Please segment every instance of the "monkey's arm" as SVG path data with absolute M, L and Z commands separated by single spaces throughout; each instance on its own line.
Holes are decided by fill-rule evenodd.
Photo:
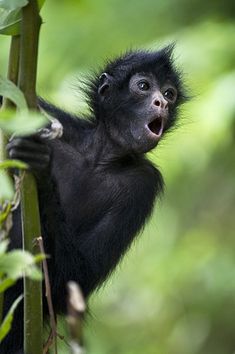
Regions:
M 115 267 L 122 256 L 128 248 L 136 235 L 141 229 L 146 221 L 152 210 L 155 198 L 161 192 L 162 182 L 160 173 L 154 169 L 147 174 L 138 178 L 138 174 L 132 181 L 126 181 L 123 191 L 121 188 L 122 182 L 118 187 L 118 177 L 108 185 L 103 184 L 99 186 L 103 190 L 102 201 L 99 197 L 99 191 L 92 190 L 93 196 L 85 193 L 87 200 L 91 199 L 91 203 L 87 206 L 82 194 L 77 194 L 76 190 L 73 190 L 74 200 L 70 200 L 70 209 L 68 212 L 68 207 L 64 207 L 65 213 L 66 223 L 64 223 L 64 229 L 60 237 L 56 238 L 56 254 L 55 258 L 56 266 L 56 277 L 58 277 L 55 285 L 61 284 L 60 289 L 56 288 L 54 293 L 61 292 L 70 277 L 79 282 L 86 296 L 90 294 L 93 290 L 103 282 Z M 75 199 L 80 200 L 81 207 L 76 210 Z M 80 219 L 78 225 L 75 223 L 78 218 Z M 66 211 L 74 216 L 66 215 Z M 64 269 L 59 271 L 62 264 Z
M 63 133 L 62 140 L 72 145 L 77 142 L 83 139 L 85 131 L 91 128 L 93 125 L 90 120 L 80 118 L 65 111 L 46 101 L 39 97 L 38 100 L 38 105 L 42 111 L 51 116 L 55 118 L 62 124 L 63 128 Z
M 120 203 L 117 200 L 117 205 L 113 205 L 113 208 L 107 210 L 106 214 L 89 229 L 80 234 L 75 230 L 76 226 L 64 221 L 62 225 L 60 220 L 60 233 L 55 241 L 55 272 L 52 276 L 53 280 L 53 293 L 56 298 L 57 295 L 57 303 L 60 309 L 64 312 L 65 306 L 66 283 L 72 279 L 79 283 L 86 297 L 96 288 L 102 284 L 107 277 L 113 270 L 126 250 L 127 250 L 135 236 L 140 231 L 151 212 L 155 194 L 154 192 L 148 202 L 146 197 L 142 198 L 141 204 L 135 203 L 130 200 L 126 200 Z M 58 300 L 58 293 L 60 295 Z

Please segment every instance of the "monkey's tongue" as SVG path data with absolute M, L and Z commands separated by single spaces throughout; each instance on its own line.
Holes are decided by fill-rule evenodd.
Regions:
M 150 131 L 158 137 L 161 137 L 163 130 L 163 120 L 162 118 L 158 118 L 154 120 L 148 124 L 148 127 Z

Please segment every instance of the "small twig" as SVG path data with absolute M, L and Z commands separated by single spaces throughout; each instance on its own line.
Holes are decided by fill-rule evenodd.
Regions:
M 47 354 L 49 350 L 53 343 L 53 339 L 52 330 L 51 330 L 47 340 L 44 345 L 43 352 L 43 354 Z M 56 334 L 58 338 L 64 342 L 68 347 L 69 345 L 70 344 L 66 341 L 64 336 L 57 332 Z
M 68 312 L 67 321 L 69 328 L 71 337 L 70 344 L 72 354 L 84 354 L 85 352 L 83 345 L 83 333 L 82 331 L 84 314 L 86 309 L 85 301 L 81 290 L 78 284 L 74 281 L 70 281 L 67 285 L 68 289 L 68 297 L 67 306 Z
M 48 305 L 50 320 L 51 330 L 51 334 L 48 339 L 46 346 L 49 342 L 49 345 L 46 352 L 45 352 L 46 354 L 50 346 L 53 342 L 54 341 L 55 350 L 55 354 L 58 354 L 57 347 L 57 327 L 55 315 L 53 305 L 51 293 L 51 289 L 49 275 L 47 263 L 46 259 L 43 259 L 42 263 L 44 275 L 45 277 L 45 285 L 46 293 L 45 293 Z M 37 238 L 37 241 L 39 245 L 40 251 L 41 253 L 45 254 L 45 251 L 43 242 L 43 238 L 41 236 Z M 52 337 L 51 341 L 50 342 L 50 337 Z
M 52 330 L 51 330 L 48 338 L 45 344 L 44 345 L 43 350 L 43 354 L 47 354 L 49 350 L 49 349 L 53 343 L 53 335 Z

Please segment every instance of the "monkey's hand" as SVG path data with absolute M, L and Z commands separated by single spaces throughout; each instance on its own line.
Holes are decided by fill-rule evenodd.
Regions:
M 13 159 L 17 159 L 22 161 L 28 164 L 30 168 L 36 177 L 40 177 L 42 173 L 49 169 L 50 162 L 51 158 L 51 149 L 48 143 L 38 135 L 34 135 L 29 137 L 20 137 L 14 138 L 8 143 L 6 147 L 10 158 Z

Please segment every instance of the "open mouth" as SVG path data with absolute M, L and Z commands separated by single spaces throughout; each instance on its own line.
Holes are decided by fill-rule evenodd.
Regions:
M 155 119 L 147 125 L 148 130 L 153 134 L 154 134 L 156 138 L 160 138 L 163 132 L 164 125 L 163 118 L 159 117 Z

